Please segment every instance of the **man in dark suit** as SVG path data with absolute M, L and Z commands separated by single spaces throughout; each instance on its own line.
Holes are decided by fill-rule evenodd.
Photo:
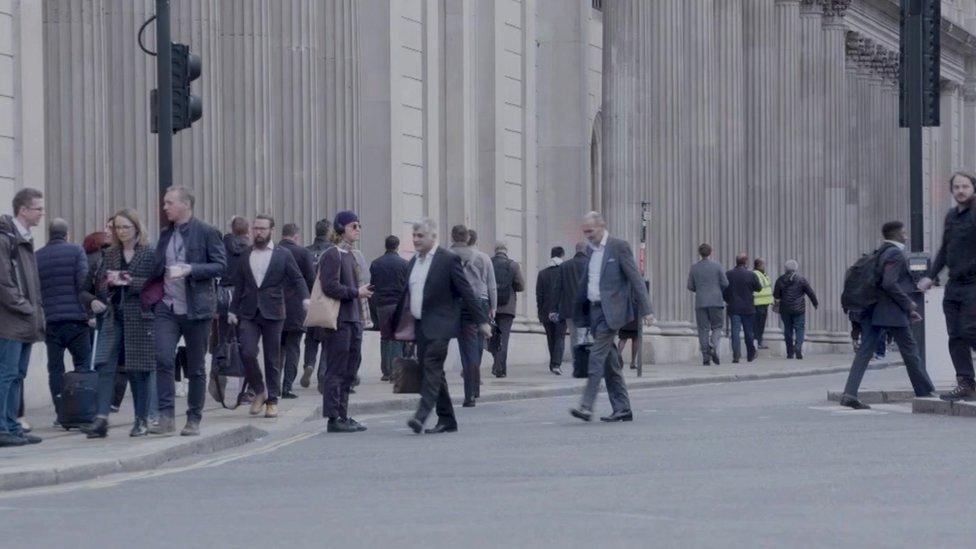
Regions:
M 462 307 L 475 319 L 483 336 L 490 335 L 491 329 L 486 315 L 464 274 L 459 256 L 437 245 L 437 225 L 432 219 L 425 218 L 413 224 L 413 242 L 416 254 L 408 266 L 408 282 L 393 318 L 393 327 L 405 320 L 413 319 L 419 359 L 423 372 L 420 404 L 414 416 L 407 424 L 418 435 L 436 402 L 438 424 L 425 432 L 433 434 L 457 431 L 457 425 L 444 371 L 444 365 L 450 339 L 457 337 L 461 326 L 461 313 Z
M 726 272 L 728 285 L 723 292 L 723 297 L 728 306 L 728 312 L 731 322 L 731 342 L 733 354 L 733 363 L 739 363 L 741 356 L 741 346 L 740 333 L 744 331 L 748 362 L 754 361 L 756 357 L 755 338 L 754 333 L 756 308 L 754 302 L 754 292 L 761 290 L 762 286 L 756 274 L 747 268 L 748 255 L 743 252 L 736 255 L 736 267 Z
M 579 291 L 580 279 L 588 262 L 586 241 L 576 243 L 574 257 L 560 265 L 561 285 L 560 308 L 560 317 L 567 322 L 567 331 L 570 336 L 570 347 L 573 360 L 576 361 L 579 353 L 582 349 L 578 344 L 581 336 L 586 332 L 577 330 L 573 318 L 577 296 Z
M 304 323 L 305 315 L 304 300 L 310 294 L 315 278 L 314 256 L 310 250 L 300 246 L 300 229 L 295 223 L 288 223 L 282 229 L 282 238 L 279 243 L 279 247 L 290 252 L 295 260 L 305 282 L 305 295 L 300 289 L 301 285 L 286 284 L 285 289 L 285 298 L 286 312 L 282 335 L 282 362 L 283 380 L 281 398 L 293 399 L 298 397 L 292 390 L 300 359 L 301 343 L 305 330 Z
M 651 302 L 631 249 L 626 241 L 610 237 L 603 217 L 598 212 L 590 212 L 584 216 L 581 229 L 589 244 L 588 262 L 581 280 L 574 317 L 576 326 L 588 326 L 593 338 L 589 359 L 588 378 L 579 407 L 569 410 L 573 416 L 586 421 L 592 421 L 593 409 L 601 378 L 605 378 L 613 413 L 600 419 L 604 421 L 631 421 L 633 416 L 622 372 L 622 361 L 614 341 L 620 328 L 635 320 L 653 321 Z
M 381 380 L 389 382 L 392 378 L 393 361 L 403 355 L 403 343 L 395 339 L 389 320 L 394 312 L 406 285 L 407 269 L 408 262 L 400 256 L 398 252 L 400 241 L 398 237 L 391 235 L 385 239 L 385 253 L 370 264 L 370 282 L 375 288 L 373 297 L 377 310 L 377 316 L 376 320 L 380 328 L 381 346 Z
M 309 295 L 307 284 L 293 256 L 287 249 L 273 246 L 272 237 L 274 219 L 267 215 L 258 215 L 252 224 L 253 247 L 242 259 L 232 277 L 234 293 L 230 308 L 229 321 L 233 326 L 239 324 L 241 357 L 249 384 L 257 393 L 250 409 L 251 415 L 258 415 L 266 406 L 265 417 L 272 418 L 277 417 L 277 404 L 281 389 L 280 385 L 281 377 L 279 360 L 282 332 L 286 317 L 286 295 L 290 287 L 295 291 L 303 309 L 307 308 Z M 264 380 L 262 380 L 257 357 L 259 341 L 264 350 Z
M 175 363 L 178 342 L 182 336 L 186 344 L 189 385 L 187 423 L 180 435 L 187 436 L 198 435 L 206 391 L 204 356 L 216 307 L 215 280 L 223 275 L 226 267 L 226 252 L 219 232 L 193 216 L 194 198 L 190 189 L 182 186 L 172 186 L 165 193 L 163 210 L 169 223 L 162 231 L 156 249 L 153 279 L 163 281 L 163 298 L 155 304 L 154 332 L 156 343 L 157 383 L 159 422 L 149 429 L 152 434 L 168 435 L 175 432 L 174 402 L 175 384 Z
M 917 396 L 929 396 L 934 392 L 934 386 L 921 362 L 919 351 L 910 325 L 922 319 L 910 294 L 915 290 L 915 283 L 908 269 L 908 261 L 904 251 L 908 236 L 907 230 L 902 222 L 893 221 L 884 224 L 882 231 L 884 240 L 878 259 L 882 274 L 878 299 L 872 310 L 864 311 L 859 318 L 862 329 L 862 341 L 853 362 L 840 404 L 855 409 L 866 409 L 870 407 L 857 398 L 858 390 L 868 365 L 874 353 L 877 341 L 885 331 L 893 337 L 903 358 L 910 381 Z
M 563 247 L 553 247 L 550 256 L 550 264 L 538 273 L 536 285 L 537 310 L 539 320 L 546 332 L 550 359 L 549 370 L 556 375 L 561 375 L 561 364 L 563 359 L 566 330 L 566 320 L 560 315 L 562 278 L 560 269 L 565 253 Z

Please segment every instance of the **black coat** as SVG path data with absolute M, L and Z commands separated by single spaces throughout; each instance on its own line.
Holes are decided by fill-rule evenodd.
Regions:
M 246 254 L 250 249 L 250 245 L 247 237 L 228 234 L 223 237 L 223 241 L 226 252 L 226 269 L 220 283 L 221 286 L 232 286 L 231 282 L 232 274 L 236 272 L 242 256 Z
M 944 268 L 949 267 L 949 282 L 957 284 L 971 284 L 976 282 L 976 203 L 972 202 L 966 208 L 954 207 L 949 210 L 944 221 L 944 229 L 941 247 L 933 261 L 929 276 L 934 280 Z
M 314 258 L 312 253 L 308 250 L 287 239 L 282 239 L 277 246 L 290 252 L 295 260 L 305 282 L 307 293 L 304 298 L 296 285 L 288 284 L 285 288 L 286 321 L 284 327 L 284 331 L 305 331 L 304 325 L 305 313 L 303 302 L 309 295 L 314 284 L 315 276 Z
M 293 287 L 302 301 L 309 296 L 307 285 L 292 254 L 282 247 L 274 247 L 267 271 L 259 288 L 250 266 L 250 251 L 243 256 L 232 279 L 234 290 L 230 310 L 238 317 L 251 320 L 259 314 L 267 320 L 285 320 L 286 316 L 285 297 L 286 287 Z
M 781 275 L 777 280 L 774 286 L 774 299 L 779 300 L 779 313 L 782 315 L 793 315 L 805 313 L 806 309 L 805 297 L 809 297 L 815 308 L 819 305 L 816 295 L 805 278 L 794 272 Z
M 575 303 L 576 298 L 578 294 L 582 276 L 588 265 L 588 258 L 585 252 L 579 252 L 570 260 L 563 263 L 560 267 L 561 282 L 560 309 L 560 314 L 562 318 L 567 319 L 573 318 Z
M 213 227 L 195 218 L 190 219 L 183 230 L 185 260 L 191 267 L 191 272 L 186 278 L 187 320 L 211 320 L 216 310 L 216 291 L 214 280 L 223 276 L 226 268 L 226 252 L 220 233 Z M 162 279 L 165 273 L 166 259 L 166 250 L 175 229 L 171 223 L 162 230 L 155 252 L 155 261 L 152 273 L 153 279 Z
M 755 314 L 756 310 L 754 303 L 754 292 L 763 289 L 757 275 L 743 266 L 738 266 L 726 272 L 729 285 L 723 292 L 723 296 L 728 306 L 728 315 L 750 315 Z
M 464 274 L 460 257 L 444 248 L 438 247 L 435 253 L 424 285 L 422 317 L 418 322 L 418 332 L 422 331 L 424 337 L 429 340 L 445 340 L 457 337 L 461 327 L 461 310 L 463 305 L 476 324 L 480 325 L 488 322 L 487 316 L 481 305 L 480 299 L 475 295 Z M 410 314 L 409 305 L 409 276 L 416 262 L 416 256 L 408 264 L 407 283 L 392 319 L 393 326 L 399 324 L 402 314 Z
M 87 308 L 94 297 L 88 292 L 87 281 L 89 270 L 87 258 L 83 248 L 79 245 L 67 242 L 63 237 L 52 238 L 43 248 L 35 252 L 40 282 L 42 301 L 47 323 L 71 321 L 76 322 L 86 322 L 88 318 Z
M 396 252 L 387 252 L 372 262 L 370 269 L 370 284 L 374 286 L 374 298 L 377 308 L 397 305 L 407 283 L 408 261 L 399 256 Z
M 540 322 L 546 322 L 550 313 L 559 313 L 561 309 L 562 291 L 562 280 L 561 265 L 559 266 L 550 266 L 542 270 L 538 273 L 536 285 L 536 298 L 538 315 Z
M 914 307 L 914 302 L 911 297 L 912 293 L 916 291 L 916 285 L 908 269 L 908 259 L 904 252 L 895 246 L 890 246 L 879 256 L 879 262 L 882 266 L 882 278 L 878 301 L 872 313 L 872 324 L 877 326 L 900 327 L 907 327 L 911 324 L 910 319 L 910 314 Z

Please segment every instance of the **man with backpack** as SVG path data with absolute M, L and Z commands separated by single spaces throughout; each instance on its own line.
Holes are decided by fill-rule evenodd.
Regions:
M 949 339 L 948 345 L 957 379 L 957 387 L 939 398 L 949 401 L 968 400 L 976 397 L 976 379 L 971 351 L 976 343 L 976 210 L 973 205 L 976 194 L 976 176 L 958 171 L 950 180 L 950 190 L 957 205 L 949 210 L 945 219 L 942 242 L 927 277 L 919 281 L 918 288 L 924 292 L 933 286 L 933 278 L 937 278 L 943 269 L 948 268 L 949 276 L 944 295 L 943 306 Z
M 847 273 L 842 301 L 844 306 L 857 316 L 862 328 L 862 341 L 852 365 L 840 404 L 855 409 L 866 409 L 871 408 L 857 398 L 858 390 L 879 338 L 886 332 L 894 338 L 905 363 L 906 369 L 916 395 L 921 397 L 928 396 L 934 391 L 934 387 L 922 364 L 917 344 L 912 333 L 911 324 L 922 320 L 911 294 L 915 289 L 914 281 L 908 269 L 908 260 L 904 250 L 908 235 L 904 224 L 898 220 L 883 224 L 882 231 L 884 242 L 876 251 L 858 262 Z
M 492 373 L 498 378 L 503 378 L 507 376 L 507 356 L 509 339 L 517 308 L 517 302 L 516 293 L 524 291 L 525 283 L 519 264 L 509 258 L 507 246 L 504 242 L 499 242 L 495 248 L 495 255 L 492 259 L 497 287 L 497 309 L 495 317 L 498 329 L 490 349 L 494 358 Z

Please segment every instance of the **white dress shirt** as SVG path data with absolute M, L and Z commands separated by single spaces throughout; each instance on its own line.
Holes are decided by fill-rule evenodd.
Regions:
M 409 282 L 410 294 L 410 311 L 414 318 L 418 320 L 422 318 L 424 291 L 426 281 L 433 258 L 439 246 L 435 245 L 425 256 L 416 255 L 416 260 L 410 274 Z
M 591 253 L 589 261 L 588 272 L 587 299 L 591 302 L 601 302 L 600 285 L 604 255 L 607 243 L 609 238 L 609 233 L 605 230 L 603 238 L 598 246 L 590 245 Z
M 271 261 L 274 246 L 273 242 L 269 241 L 267 247 L 263 249 L 255 248 L 252 249 L 249 260 L 251 270 L 258 288 L 262 286 L 265 277 Z

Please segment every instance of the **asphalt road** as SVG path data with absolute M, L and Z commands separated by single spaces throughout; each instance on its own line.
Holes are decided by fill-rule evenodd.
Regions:
M 971 509 L 976 477 L 972 472 L 976 451 L 972 419 L 910 415 L 907 406 L 886 406 L 858 413 L 826 404 L 826 390 L 842 387 L 843 375 L 635 391 L 631 394 L 637 421 L 626 424 L 584 424 L 566 413 L 575 398 L 552 398 L 458 408 L 460 433 L 418 436 L 406 430 L 404 414 L 367 418 L 368 433 L 335 436 L 313 430 L 154 473 L 130 475 L 0 497 L 0 545 L 7 547 L 63 548 L 154 547 L 705 547 L 972 546 L 976 528 Z M 868 373 L 871 384 L 907 384 L 903 369 Z

